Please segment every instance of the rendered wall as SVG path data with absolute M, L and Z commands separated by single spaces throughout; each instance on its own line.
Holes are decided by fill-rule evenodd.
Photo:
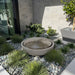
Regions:
M 25 28 L 25 26 L 30 24 L 33 20 L 33 13 L 32 4 L 32 0 L 18 0 L 19 8 L 19 12 L 20 22 L 21 32 L 24 32 Z
M 19 2 L 19 11 L 20 21 L 21 31 L 24 31 L 25 29 L 25 25 L 29 25 L 32 21 L 32 23 L 37 23 L 42 24 L 42 25 L 47 31 L 48 27 L 49 26 L 50 26 L 55 29 L 56 29 L 59 34 L 61 34 L 60 29 L 67 27 L 69 24 L 70 23 L 66 21 L 66 16 L 64 15 L 63 6 L 60 1 L 61 0 L 18 0 Z
M 66 16 L 64 15 L 63 6 L 60 1 L 61 0 L 34 0 L 33 5 L 34 3 L 33 9 L 34 7 L 33 12 L 33 16 L 34 14 L 33 19 L 34 23 L 41 23 L 44 28 L 47 29 L 48 29 L 48 26 L 50 26 L 55 29 L 56 29 L 59 34 L 61 34 L 60 31 L 60 29 L 67 27 L 69 24 L 69 22 L 66 22 Z

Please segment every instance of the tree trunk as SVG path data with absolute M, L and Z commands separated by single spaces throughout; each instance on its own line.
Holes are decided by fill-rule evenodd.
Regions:
M 74 31 L 75 25 L 75 16 L 73 19 L 73 26 L 72 30 Z

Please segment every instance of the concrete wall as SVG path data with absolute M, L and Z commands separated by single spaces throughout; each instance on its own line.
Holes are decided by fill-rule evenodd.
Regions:
M 22 33 L 25 29 L 25 26 L 30 24 L 33 20 L 33 13 L 32 4 L 32 0 L 18 0 L 19 7 L 19 11 L 20 23 L 21 31 Z
M 42 25 L 47 31 L 48 27 L 49 26 L 57 30 L 58 33 L 61 34 L 60 31 L 60 29 L 67 27 L 69 24 L 70 23 L 66 21 L 66 16 L 64 15 L 63 6 L 60 1 L 61 0 L 18 0 L 19 2 L 19 13 L 20 19 L 21 31 L 23 32 L 25 29 L 25 25 L 29 25 L 30 23 L 30 22 L 42 24 Z
M 61 29 L 68 26 L 69 24 L 70 23 L 66 22 L 66 16 L 64 14 L 63 7 L 60 1 L 61 0 L 34 0 L 33 5 L 34 3 L 33 8 L 33 22 L 36 23 L 41 23 L 43 27 L 47 30 L 48 28 L 48 26 L 50 26 L 55 29 L 56 29 L 59 34 L 62 34 L 60 33 L 60 29 Z

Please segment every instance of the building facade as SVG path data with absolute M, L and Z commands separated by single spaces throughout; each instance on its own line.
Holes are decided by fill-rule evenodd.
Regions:
M 61 30 L 63 28 L 68 27 L 69 23 L 69 22 L 66 21 L 66 15 L 65 15 L 63 10 L 63 6 L 60 1 L 61 0 L 18 0 L 19 8 L 19 13 L 20 23 L 21 31 L 22 33 L 25 29 L 25 26 L 30 24 L 31 23 L 35 23 L 42 24 L 42 28 L 43 26 L 47 31 L 48 27 L 52 27 L 52 28 L 57 30 L 57 32 L 61 35 L 60 29 Z
M 20 33 L 20 27 L 19 18 L 18 5 L 18 0 L 0 0 L 0 35 L 8 36 L 16 33 Z
M 30 23 L 35 23 L 42 24 L 42 28 L 43 27 L 47 30 L 49 26 L 57 30 L 58 33 L 60 33 L 60 30 L 63 28 L 68 26 L 69 24 L 70 23 L 66 21 L 66 16 L 64 15 L 63 6 L 60 1 L 61 0 L 0 0 L 0 11 L 3 10 L 3 14 L 0 13 L 0 29 L 1 27 L 0 31 L 0 35 L 3 31 L 4 34 L 11 34 L 12 32 L 21 33 L 25 31 L 26 27 L 26 25 L 30 25 Z M 4 19 L 3 17 L 4 14 Z

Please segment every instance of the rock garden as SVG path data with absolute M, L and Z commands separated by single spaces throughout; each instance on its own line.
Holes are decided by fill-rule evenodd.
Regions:
M 53 40 L 52 37 L 57 36 L 55 35 L 59 35 L 55 32 L 57 31 L 55 30 L 50 27 L 49 28 L 46 32 L 44 29 L 40 24 L 32 24 L 28 26 L 26 26 L 26 31 L 21 35 L 16 34 L 11 36 L 10 35 L 10 40 L 8 40 L 2 36 L 0 38 L 0 63 L 6 70 L 10 75 L 60 75 L 61 73 L 72 60 L 75 56 L 75 45 L 72 43 L 70 43 L 64 44 L 61 39 L 57 39 L 56 42 L 54 39 L 54 48 L 46 53 L 46 54 L 39 56 L 33 56 L 29 54 L 22 48 L 21 43 L 23 40 L 28 38 L 35 37 L 43 37 Z

